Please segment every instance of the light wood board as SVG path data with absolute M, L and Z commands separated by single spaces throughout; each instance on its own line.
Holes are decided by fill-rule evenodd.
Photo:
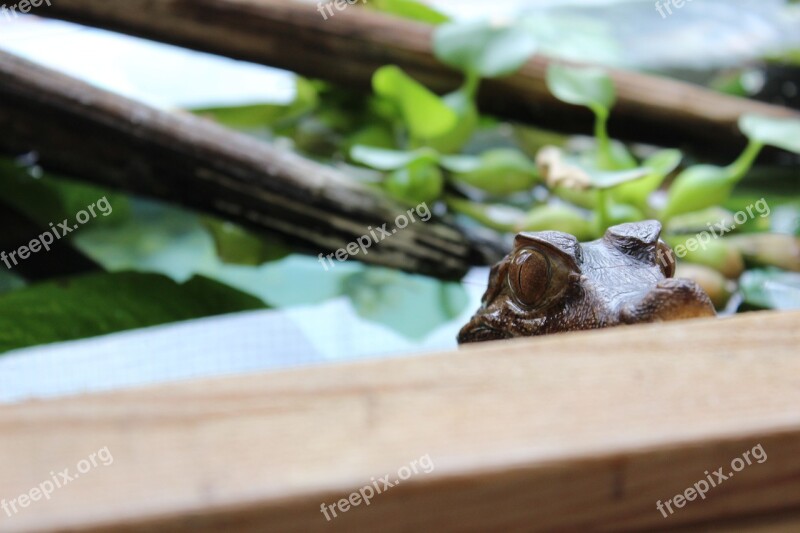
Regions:
M 797 526 L 800 506 L 800 313 L 762 313 L 726 318 L 648 325 L 479 345 L 455 352 L 183 383 L 122 392 L 0 407 L 0 498 L 12 499 L 68 467 L 74 472 L 78 461 L 107 446 L 114 463 L 96 468 L 11 517 L 0 511 L 0 532 L 68 530 L 81 531 L 447 531 L 660 529 L 686 526 L 696 530 L 769 527 L 778 532 Z M 731 460 L 760 444 L 768 460 L 750 466 L 664 519 L 655 502 L 670 499 L 721 466 L 727 475 Z M 394 480 L 400 468 L 427 454 L 435 469 L 420 473 L 327 522 L 319 505 L 337 501 L 388 473 Z

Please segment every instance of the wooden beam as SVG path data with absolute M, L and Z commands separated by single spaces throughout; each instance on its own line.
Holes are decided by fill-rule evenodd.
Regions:
M 413 224 L 405 214 L 408 208 L 390 201 L 385 194 L 359 184 L 339 171 L 186 113 L 165 112 L 113 94 L 0 51 L 0 153 L 20 154 L 34 151 L 44 168 L 124 191 L 158 198 L 203 211 L 282 238 L 295 249 L 326 254 L 343 248 L 385 223 L 392 231 L 397 216 L 405 215 L 409 225 L 353 257 L 361 261 L 444 278 L 460 278 L 472 264 L 484 264 L 497 260 L 503 253 L 499 245 L 471 239 L 450 223 L 436 218 L 421 222 L 426 210 L 421 208 Z
M 81 460 L 106 447 L 114 464 L 91 468 L 74 481 L 9 517 L 0 512 L 0 529 L 5 532 L 57 530 L 84 531 L 465 531 L 626 529 L 649 530 L 682 526 L 725 529 L 724 525 L 796 523 L 800 507 L 800 353 L 799 313 L 761 313 L 726 318 L 644 325 L 477 345 L 457 352 L 184 383 L 114 393 L 0 407 L 1 498 L 17 498 L 68 467 L 73 474 Z M 392 482 L 416 459 L 419 473 L 326 522 L 320 504 L 333 504 L 388 474 Z M 719 468 L 728 479 L 664 517 L 655 502 L 672 499 Z M 746 452 L 752 464 L 730 476 L 732 461 Z
M 366 9 L 346 9 L 324 20 L 315 3 L 286 0 L 129 0 L 60 0 L 47 7 L 38 8 L 37 14 L 123 32 L 199 50 L 278 67 L 362 90 L 369 90 L 371 77 L 376 69 L 387 64 L 396 64 L 430 87 L 440 92 L 451 90 L 460 82 L 462 76 L 444 67 L 432 54 L 430 26 L 383 15 Z M 622 138 L 673 145 L 699 144 L 706 155 L 714 151 L 730 155 L 740 150 L 744 140 L 737 126 L 738 117 L 746 112 L 782 117 L 800 117 L 798 113 L 787 108 L 725 95 L 694 85 L 652 75 L 612 69 L 619 98 L 610 123 L 612 133 Z M 591 132 L 591 114 L 582 108 L 566 105 L 554 99 L 546 88 L 545 75 L 548 59 L 537 55 L 517 73 L 504 79 L 485 82 L 481 92 L 480 105 L 484 111 L 514 120 L 565 131 Z

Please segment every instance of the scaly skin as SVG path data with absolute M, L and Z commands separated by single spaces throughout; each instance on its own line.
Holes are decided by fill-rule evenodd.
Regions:
M 674 278 L 674 259 L 668 246 L 659 239 L 661 225 L 656 220 L 610 227 L 602 239 L 581 244 L 571 235 L 559 232 L 520 233 L 516 237 L 514 250 L 491 270 L 488 287 L 479 310 L 458 334 L 458 343 L 464 343 L 609 327 L 617 325 L 674 320 L 715 315 L 715 310 L 708 296 L 691 280 Z

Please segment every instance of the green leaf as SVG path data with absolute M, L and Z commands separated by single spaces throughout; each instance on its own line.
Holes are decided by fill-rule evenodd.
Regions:
M 527 153 L 534 154 L 543 148 L 550 145 L 562 148 L 568 144 L 569 137 L 560 133 L 551 131 L 532 126 L 512 123 L 513 139 L 517 145 Z M 494 129 L 500 134 L 506 131 L 508 127 L 505 123 Z
M 454 174 L 463 174 L 476 171 L 480 168 L 482 164 L 480 156 L 468 155 L 446 155 L 441 158 L 440 164 L 443 168 Z
M 635 165 L 635 161 L 623 146 L 612 143 L 607 130 L 607 122 L 616 97 L 613 81 L 606 71 L 593 67 L 575 67 L 554 63 L 548 65 L 546 76 L 546 83 L 551 93 L 558 99 L 569 104 L 586 106 L 592 110 L 596 117 L 594 130 L 597 144 L 595 151 L 596 165 L 599 169 L 608 171 L 623 170 Z
M 395 147 L 395 138 L 390 128 L 383 124 L 369 124 L 360 129 L 348 137 L 345 144 L 345 152 L 349 154 L 355 146 L 361 145 L 378 148 L 391 149 Z
M 739 118 L 739 126 L 741 130 L 751 141 L 783 149 L 800 155 L 800 119 L 786 118 L 777 118 L 754 114 L 746 114 Z
M 422 140 L 435 138 L 447 134 L 455 127 L 459 117 L 440 97 L 406 74 L 397 66 L 390 65 L 382 67 L 375 72 L 372 81 L 375 93 L 395 103 L 399 109 L 412 138 Z
M 438 163 L 439 156 L 434 150 L 423 148 L 412 151 L 402 151 L 385 149 L 359 145 L 352 148 L 350 154 L 352 160 L 375 169 L 388 171 L 402 168 L 417 162 L 428 164 Z
M 360 317 L 379 323 L 407 338 L 422 339 L 443 324 L 464 312 L 469 304 L 469 299 L 463 285 L 455 283 L 444 283 L 427 277 L 407 274 L 387 269 L 369 268 L 349 276 L 343 280 L 343 293 L 349 297 L 356 311 Z
M 160 275 L 127 272 L 113 274 L 103 273 L 34 285 L 0 296 L 0 352 L 24 347 L 96 336 L 114 332 L 226 313 L 265 308 L 264 302 L 220 283 L 201 277 L 196 277 L 183 284 L 178 284 L 166 277 Z
M 744 260 L 742 255 L 736 247 L 731 244 L 730 239 L 714 239 L 709 233 L 701 234 L 683 235 L 668 235 L 664 236 L 665 241 L 671 246 L 679 262 L 683 261 L 706 266 L 719 272 L 729 279 L 736 279 L 744 269 Z
M 666 206 L 663 210 L 660 218 L 665 221 L 676 215 L 693 212 L 724 203 L 736 183 L 729 168 L 710 165 L 696 165 L 686 169 L 677 177 L 670 187 Z
M 581 213 L 577 209 L 562 205 L 546 205 L 532 208 L 516 231 L 543 231 L 552 230 L 565 232 L 573 235 L 581 241 L 593 239 L 594 235 L 592 223 Z
M 661 214 L 662 221 L 666 221 L 674 215 L 696 211 L 719 204 L 723 204 L 729 197 L 735 185 L 748 173 L 764 145 L 756 140 L 751 140 L 742 153 L 734 162 L 725 167 L 709 165 L 697 165 L 686 169 L 675 179 L 670 188 L 667 203 Z
M 217 255 L 223 263 L 254 266 L 288 257 L 292 251 L 278 242 L 271 242 L 262 237 L 256 235 L 233 223 L 209 217 L 204 217 L 203 222 L 214 240 Z
M 549 90 L 558 99 L 569 104 L 587 106 L 600 116 L 607 117 L 616 100 L 616 94 L 613 81 L 605 70 L 593 67 L 574 67 L 552 63 L 547 67 L 546 82 Z
M 740 279 L 740 287 L 745 303 L 762 308 L 784 310 L 793 310 L 800 309 L 800 274 L 781 271 L 774 269 L 766 270 L 751 270 L 744 273 Z
M 472 156 L 443 156 L 441 165 L 454 173 L 454 181 L 480 189 L 494 195 L 507 195 L 517 192 L 530 190 L 538 179 L 538 173 L 534 164 L 523 153 L 516 149 L 506 148 L 500 148 L 486 151 L 478 157 Z
M 512 232 L 517 231 L 524 221 L 525 213 L 521 210 L 505 204 L 495 204 L 476 202 L 453 196 L 446 198 L 446 202 L 449 209 L 460 214 L 467 216 L 487 227 L 502 232 Z
M 552 193 L 557 197 L 579 207 L 586 209 L 596 209 L 597 205 L 597 196 L 598 191 L 592 189 L 580 190 L 563 186 L 559 186 L 552 189 Z
M 426 5 L 414 0 L 370 0 L 365 5 L 370 8 L 390 14 L 409 19 L 436 25 L 449 21 L 449 17 Z
M 457 121 L 454 127 L 447 133 L 436 138 L 426 140 L 426 145 L 442 153 L 456 153 L 471 139 L 478 126 L 480 118 L 478 110 L 473 98 L 469 93 L 470 88 L 466 86 L 443 97 L 445 104 L 457 114 Z
M 748 70 L 742 69 L 738 69 L 733 71 L 725 71 L 714 76 L 708 83 L 708 87 L 716 91 L 732 95 L 746 98 L 750 97 L 752 93 L 746 81 L 747 75 L 749 74 Z
M 47 173 L 35 175 L 35 169 L 23 167 L 5 158 L 0 158 L 0 188 L 3 192 L 2 201 L 18 210 L 46 229 L 50 223 L 59 223 L 66 218 L 73 222 L 79 211 L 86 211 L 88 206 L 95 205 L 95 216 L 87 221 L 87 226 L 113 225 L 126 219 L 130 214 L 128 199 L 122 195 L 110 192 L 109 190 Z M 103 198 L 107 199 L 101 205 L 97 205 Z
M 662 150 L 654 154 L 642 163 L 642 167 L 649 169 L 649 174 L 640 180 L 620 185 L 613 190 L 612 196 L 616 201 L 628 203 L 641 208 L 646 207 L 648 196 L 660 187 L 664 180 L 668 176 L 678 167 L 683 156 L 680 150 Z
M 259 104 L 239 106 L 211 107 L 193 109 L 192 112 L 199 115 L 207 116 L 220 123 L 233 128 L 242 129 L 252 129 L 262 127 L 276 127 L 284 125 L 316 109 L 320 102 L 319 95 L 314 83 L 300 76 L 295 76 L 295 96 L 289 104 Z
M 720 223 L 726 228 L 735 225 L 732 212 L 719 206 L 713 206 L 702 210 L 683 214 L 671 218 L 665 228 L 668 233 L 675 234 L 696 234 L 704 231 L 708 231 L 710 225 Z
M 624 143 L 614 140 L 609 139 L 605 127 L 605 122 L 599 119 L 596 128 L 602 130 L 596 132 L 597 142 L 594 148 L 588 151 L 582 159 L 586 159 L 587 166 L 594 166 L 602 170 L 609 171 L 617 171 L 633 169 L 638 167 L 639 165 L 636 159 L 627 148 Z
M 562 149 L 548 145 L 538 152 L 536 160 L 539 171 L 550 188 L 566 187 L 580 190 L 590 188 L 600 190 L 609 189 L 631 181 L 641 179 L 649 173 L 649 169 L 642 167 L 620 170 L 604 170 L 591 163 L 564 153 Z
M 591 187 L 597 189 L 611 189 L 621 185 L 633 182 L 641 179 L 648 175 L 649 169 L 640 167 L 632 169 L 619 171 L 603 171 L 591 169 L 586 169 L 591 179 Z
M 632 205 L 621 203 L 610 203 L 607 214 L 608 218 L 607 225 L 603 230 L 604 230 L 611 226 L 626 223 L 643 221 L 645 217 L 641 210 Z
M 410 205 L 417 205 L 423 203 L 431 203 L 435 201 L 441 196 L 444 185 L 444 179 L 441 171 L 437 165 L 424 159 L 420 159 L 412 162 L 408 166 L 393 171 L 385 180 L 384 187 L 395 199 Z
M 192 113 L 208 118 L 228 127 L 242 130 L 273 126 L 285 120 L 287 121 L 292 118 L 291 105 L 273 104 L 250 104 L 250 105 L 215 107 L 193 109 Z
M 487 78 L 493 78 L 508 75 L 519 69 L 536 50 L 536 43 L 529 31 L 519 25 L 498 25 L 486 20 L 448 23 L 438 27 L 434 34 L 433 41 L 434 53 L 440 61 L 463 72 Z
M 592 9 L 577 8 L 577 4 L 589 4 L 586 2 L 561 2 L 567 6 L 560 10 L 553 2 L 554 9 L 535 9 L 516 19 L 528 29 L 537 41 L 541 54 L 547 57 L 586 63 L 608 65 L 621 65 L 627 62 L 618 30 L 605 16 L 596 16 Z

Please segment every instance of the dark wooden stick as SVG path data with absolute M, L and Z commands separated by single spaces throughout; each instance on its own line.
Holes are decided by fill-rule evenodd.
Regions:
M 376 69 L 387 64 L 397 64 L 423 83 L 440 92 L 454 89 L 462 76 L 442 66 L 433 55 L 431 45 L 431 27 L 362 9 L 348 8 L 324 19 L 315 4 L 277 0 L 60 0 L 36 11 L 39 15 L 59 18 L 145 37 L 213 53 L 279 67 L 358 89 L 369 89 L 371 76 Z M 789 109 L 721 94 L 690 84 L 638 73 L 612 70 L 619 98 L 610 124 L 613 135 L 623 138 L 669 144 L 695 143 L 704 152 L 735 153 L 745 142 L 735 124 L 742 113 L 760 113 L 773 116 L 800 116 Z M 591 116 L 586 110 L 558 102 L 548 92 L 544 81 L 548 59 L 536 56 L 517 73 L 505 79 L 486 82 L 482 88 L 480 102 L 482 109 L 500 116 L 566 131 L 590 131 Z
M 297 248 L 316 254 L 333 252 L 383 224 L 392 229 L 397 216 L 407 212 L 407 208 L 394 204 L 378 191 L 361 186 L 338 171 L 192 115 L 160 111 L 33 64 L 6 53 L 0 54 L 0 152 L 16 154 L 35 150 L 43 167 L 122 190 L 159 198 L 213 214 L 279 236 Z M 369 248 L 367 256 L 360 252 L 352 259 L 445 278 L 459 278 L 471 265 L 492 262 L 500 252 L 475 244 L 452 225 L 434 218 L 425 222 L 418 220 Z

